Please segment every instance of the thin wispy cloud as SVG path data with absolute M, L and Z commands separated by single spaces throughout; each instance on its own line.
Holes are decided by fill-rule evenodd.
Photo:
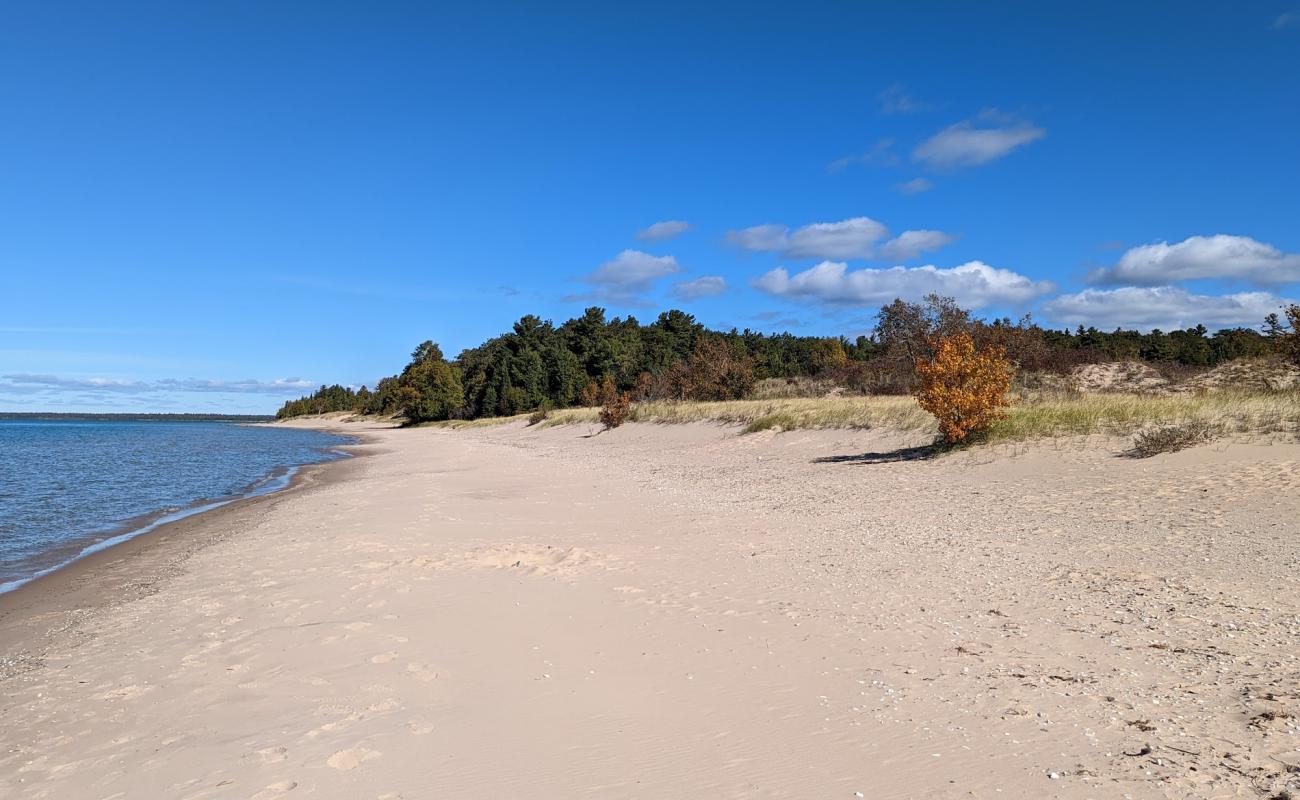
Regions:
M 725 278 L 721 276 L 704 276 L 696 279 L 677 283 L 671 290 L 672 296 L 678 299 L 687 301 L 724 294 L 728 287 Z
M 668 220 L 655 223 L 637 232 L 636 239 L 643 241 L 664 241 L 672 239 L 692 229 L 692 225 L 686 221 L 678 220 Z
M 827 165 L 827 171 L 832 172 L 839 172 L 852 165 L 878 166 L 887 167 L 897 166 L 901 163 L 901 159 L 894 151 L 895 139 L 882 139 L 875 143 L 870 149 L 863 153 L 849 156 L 834 161 Z
M 1219 295 L 1194 294 L 1183 288 L 1174 286 L 1144 287 L 1129 287 L 1110 289 L 1090 289 L 1057 297 L 1044 305 L 1041 310 L 1046 319 L 1058 324 L 1095 326 L 1099 329 L 1176 330 L 1203 324 L 1212 329 L 1231 327 L 1257 327 L 1268 314 L 1277 312 L 1285 303 L 1294 302 L 1268 292 L 1247 292 Z
M 1300 254 L 1283 252 L 1277 248 L 1249 237 L 1219 234 L 1211 236 L 1194 236 L 1173 244 L 1162 242 L 1135 247 L 1126 251 L 1115 265 L 1094 271 L 1089 277 L 1093 283 L 1112 284 L 1161 285 L 1181 281 L 1204 279 L 1226 279 L 1262 286 L 1273 286 L 1300 281 Z
M 270 281 L 293 287 L 342 295 L 391 301 L 463 300 L 469 297 L 469 292 L 457 292 L 440 289 L 394 284 L 377 283 L 358 280 L 335 281 L 310 275 L 277 274 L 267 276 Z
M 289 378 L 266 381 L 252 379 L 232 381 L 190 378 L 144 381 L 98 377 L 70 377 L 39 373 L 14 373 L 1 376 L 0 392 L 11 391 L 54 390 L 117 394 L 146 394 L 160 392 L 206 392 L 252 394 L 294 394 L 315 388 L 314 382 L 296 378 Z
M 931 190 L 934 186 L 932 181 L 924 177 L 918 177 L 911 180 L 895 184 L 893 188 L 900 193 L 906 195 L 916 195 Z
M 920 144 L 913 150 L 912 157 L 914 161 L 934 169 L 946 170 L 983 165 L 1004 157 L 1018 149 L 1046 137 L 1046 130 L 1026 121 L 1018 121 L 994 110 L 987 110 L 974 120 L 965 120 L 945 128 Z
M 789 315 L 788 311 L 770 310 L 751 315 L 750 319 L 761 324 L 761 327 L 771 330 L 785 329 L 803 327 L 804 321 Z
M 918 100 L 913 96 L 900 84 L 894 84 L 889 87 L 878 96 L 881 112 L 888 115 L 901 114 L 911 114 L 932 109 L 930 104 L 924 103 Z
M 1300 9 L 1281 13 L 1274 21 L 1272 25 L 1272 29 L 1300 28 Z
M 919 299 L 931 293 L 954 297 L 960 303 L 972 309 L 992 305 L 1020 305 L 1054 291 L 1056 286 L 1050 281 L 1038 281 L 1023 275 L 976 261 L 945 269 L 930 265 L 912 268 L 864 269 L 850 271 L 845 263 L 827 261 L 793 275 L 785 268 L 772 269 L 753 283 L 759 290 L 781 297 L 811 301 L 827 305 L 850 306 L 878 305 L 896 298 Z

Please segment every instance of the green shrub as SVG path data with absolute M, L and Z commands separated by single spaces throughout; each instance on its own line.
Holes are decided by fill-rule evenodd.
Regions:
M 548 419 L 553 408 L 549 400 L 544 400 L 532 413 L 529 417 L 528 424 L 530 426 L 536 425 Z

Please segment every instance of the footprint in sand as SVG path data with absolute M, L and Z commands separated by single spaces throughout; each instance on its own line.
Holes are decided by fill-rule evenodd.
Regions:
M 287 748 L 280 746 L 267 747 L 256 752 L 263 764 L 270 764 L 285 761 L 287 758 Z
M 149 687 L 142 687 L 135 685 L 130 685 L 107 691 L 100 695 L 100 699 L 108 701 L 115 700 L 130 700 L 140 696 L 149 691 Z
M 269 785 L 252 796 L 252 800 L 271 800 L 274 798 L 280 797 L 295 789 L 298 784 L 294 781 L 281 781 Z
M 412 722 L 407 725 L 412 734 L 421 736 L 429 734 L 435 729 L 434 725 L 421 722 Z
M 355 769 L 365 762 L 382 756 L 380 752 L 361 747 L 337 751 L 327 760 L 327 764 L 334 769 L 345 771 Z
M 397 658 L 397 653 L 389 651 L 391 652 L 382 653 L 374 656 L 370 659 L 371 663 L 378 664 L 385 664 L 391 662 Z
M 407 665 L 407 672 L 411 674 L 418 679 L 425 682 L 429 682 L 437 678 L 437 672 L 430 669 L 427 664 L 411 663 Z

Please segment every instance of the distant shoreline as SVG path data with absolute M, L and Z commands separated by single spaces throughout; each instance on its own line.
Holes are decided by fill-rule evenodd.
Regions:
M 69 412 L 0 412 L 0 420 L 44 420 L 91 421 L 146 421 L 263 422 L 276 420 L 274 415 L 177 413 L 91 413 Z

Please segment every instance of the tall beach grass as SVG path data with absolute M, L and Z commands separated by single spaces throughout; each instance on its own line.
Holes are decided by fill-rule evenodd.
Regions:
M 1226 434 L 1246 437 L 1300 433 L 1300 391 L 1248 392 L 1226 390 L 1194 394 L 1172 395 L 1136 394 L 1044 394 L 1022 397 L 1007 409 L 1007 417 L 995 423 L 986 440 L 994 443 L 1091 434 L 1131 435 L 1150 426 L 1197 422 L 1216 426 Z M 936 432 L 934 418 L 918 407 L 914 399 L 906 396 L 833 396 L 829 397 L 699 402 L 650 401 L 634 405 L 633 420 L 640 423 L 673 424 L 704 422 L 738 426 L 744 434 L 767 430 L 827 429 L 880 429 L 931 436 Z M 537 428 L 579 424 L 599 424 L 597 408 L 566 408 L 553 411 Z M 453 429 L 528 421 L 528 414 L 511 417 L 437 423 Z

